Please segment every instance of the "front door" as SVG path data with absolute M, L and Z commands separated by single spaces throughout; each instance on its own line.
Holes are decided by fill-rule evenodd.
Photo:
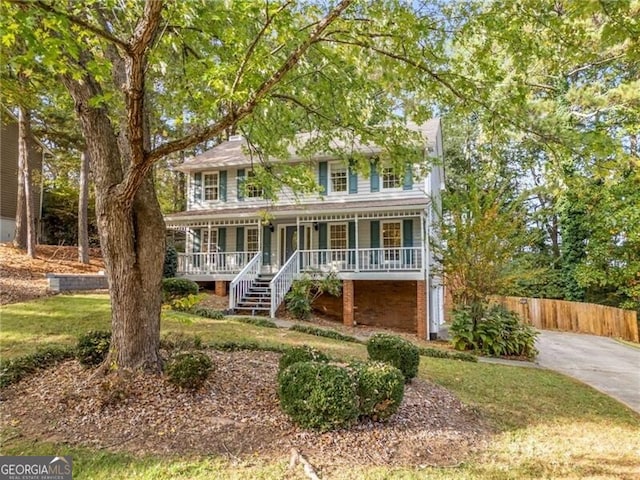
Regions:
M 280 265 L 284 265 L 286 262 L 297 249 L 298 241 L 296 233 L 296 225 L 286 226 L 281 230 L 280 247 L 280 254 L 281 256 L 280 261 Z M 303 246 L 304 240 L 301 236 L 300 241 Z M 301 234 L 303 234 L 303 227 L 300 227 Z

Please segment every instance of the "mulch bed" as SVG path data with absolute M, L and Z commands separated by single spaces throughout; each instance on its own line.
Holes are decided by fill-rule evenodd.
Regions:
M 278 354 L 270 352 L 230 352 L 206 351 L 218 367 L 203 388 L 195 393 L 186 392 L 168 383 L 164 377 L 132 374 L 125 383 L 99 375 L 71 360 L 1 391 L 2 424 L 15 426 L 23 437 L 137 454 L 216 455 L 239 461 L 259 457 L 271 460 L 288 458 L 292 447 L 299 449 L 311 463 L 322 468 L 341 465 L 453 465 L 483 446 L 491 431 L 475 412 L 465 406 L 447 390 L 423 380 L 415 380 L 406 387 L 404 400 L 398 413 L 385 423 L 362 421 L 350 429 L 324 433 L 306 431 L 295 426 L 280 410 L 276 392 Z

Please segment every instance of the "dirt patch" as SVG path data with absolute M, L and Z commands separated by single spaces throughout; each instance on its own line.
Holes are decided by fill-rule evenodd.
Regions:
M 31 259 L 22 251 L 9 244 L 0 244 L 0 304 L 16 303 L 30 300 L 51 294 L 48 288 L 47 273 L 94 273 L 104 269 L 104 264 L 101 257 L 99 249 L 90 249 L 90 264 L 86 265 L 77 261 L 77 247 L 41 245 L 36 246 L 37 259 Z
M 422 380 L 415 380 L 406 387 L 405 396 L 399 412 L 386 423 L 366 421 L 350 429 L 321 434 L 303 430 L 292 424 L 279 408 L 276 390 L 278 354 L 267 352 L 225 352 L 208 351 L 218 369 L 199 392 L 189 393 L 172 386 L 163 377 L 134 375 L 125 386 L 105 382 L 105 377 L 95 378 L 75 361 L 67 362 L 2 391 L 2 423 L 15 426 L 27 439 L 52 441 L 139 454 L 199 454 L 223 456 L 233 460 L 244 460 L 257 456 L 269 459 L 288 458 L 291 447 L 297 447 L 315 465 L 321 468 L 343 465 L 452 465 L 485 444 L 489 429 L 476 414 L 443 388 Z M 108 400 L 119 397 L 120 391 L 126 392 L 125 399 L 113 404 Z

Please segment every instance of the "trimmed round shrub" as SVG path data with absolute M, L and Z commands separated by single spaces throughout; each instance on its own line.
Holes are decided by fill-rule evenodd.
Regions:
M 172 244 L 168 244 L 166 248 L 164 263 L 163 268 L 163 278 L 168 278 L 175 277 L 177 273 L 178 263 L 178 254 L 176 249 Z
M 397 368 L 402 372 L 406 382 L 408 382 L 417 375 L 420 358 L 418 348 L 403 338 L 386 334 L 376 334 L 371 336 L 367 343 L 367 351 L 371 360 L 388 363 Z
M 329 362 L 329 357 L 322 352 L 312 347 L 306 346 L 294 347 L 288 350 L 280 357 L 279 364 L 279 371 L 281 372 L 289 366 L 299 362 L 322 362 L 324 363 Z
M 282 410 L 291 417 L 293 421 L 301 427 L 321 431 L 326 431 L 347 426 L 358 417 L 358 401 L 356 393 L 356 386 L 353 378 L 345 368 L 321 362 L 297 362 L 284 369 L 278 377 L 278 395 Z
M 101 364 L 105 359 L 109 351 L 111 339 L 111 332 L 107 331 L 89 331 L 80 336 L 77 345 L 76 357 L 81 364 L 89 367 Z
M 201 387 L 214 369 L 214 365 L 210 358 L 205 354 L 201 352 L 183 352 L 174 355 L 170 358 L 166 366 L 166 371 L 169 382 L 179 387 L 187 389 L 195 390 Z
M 357 394 L 359 401 L 359 411 L 361 416 L 369 417 L 375 420 L 384 420 L 396 413 L 403 399 L 405 379 L 401 371 L 389 364 L 381 362 L 364 362 L 350 365 L 357 382 Z
M 197 294 L 199 290 L 197 283 L 185 278 L 165 278 L 162 282 L 162 288 L 164 300 L 169 301 L 175 299 Z

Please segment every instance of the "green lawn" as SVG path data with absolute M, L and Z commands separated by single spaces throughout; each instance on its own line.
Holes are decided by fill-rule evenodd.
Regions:
M 422 357 L 419 375 L 447 388 L 476 409 L 495 427 L 496 433 L 485 450 L 460 465 L 444 468 L 407 469 L 335 467 L 329 473 L 329 478 L 400 479 L 434 478 L 438 479 L 603 478 L 638 478 L 640 474 L 640 417 L 619 403 L 580 383 L 558 374 L 544 370 Z M 74 456 L 74 479 L 128 478 L 132 479 L 287 478 L 304 478 L 299 471 L 294 475 L 286 472 L 286 459 L 271 462 L 255 459 L 240 463 L 210 457 L 178 458 L 139 457 L 30 441 L 20 438 L 16 429 L 5 426 L 2 432 L 2 454 L 70 454 Z M 0 355 L 4 358 L 31 352 L 44 343 L 73 344 L 77 335 L 85 330 L 108 328 L 108 298 L 103 295 L 73 295 L 52 297 L 28 303 L 0 307 Z M 310 344 L 336 356 L 363 357 L 367 354 L 363 346 L 284 330 L 257 327 L 230 320 L 208 320 L 173 312 L 165 312 L 162 324 L 163 334 L 174 332 L 198 334 L 206 341 L 250 340 L 266 344 Z

